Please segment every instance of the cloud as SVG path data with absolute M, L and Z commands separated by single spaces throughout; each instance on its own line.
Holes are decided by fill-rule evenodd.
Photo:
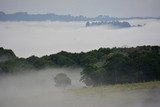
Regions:
M 11 49 L 19 56 L 22 57 L 27 57 L 33 55 L 41 56 L 43 55 L 56 53 L 61 51 L 62 50 L 72 52 L 76 52 L 87 51 L 100 48 L 101 47 L 120 47 L 126 45 L 130 47 L 132 46 L 145 45 L 160 45 L 160 36 L 159 38 L 160 30 L 160 21 L 158 20 L 130 20 L 131 25 L 138 24 L 146 24 L 145 26 L 141 27 L 134 27 L 123 29 L 108 29 L 108 28 L 104 26 L 100 27 L 90 27 L 86 28 L 85 26 L 85 22 L 49 22 L 51 21 L 45 22 L 0 22 L 0 46 Z

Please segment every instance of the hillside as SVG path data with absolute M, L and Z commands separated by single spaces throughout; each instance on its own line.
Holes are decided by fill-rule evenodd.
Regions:
M 131 91 L 129 92 L 134 91 L 143 90 L 156 89 L 160 89 L 160 81 L 153 81 L 149 82 L 135 83 L 133 83 L 127 84 L 129 83 L 124 84 L 110 85 L 105 86 L 93 87 L 82 88 L 76 89 L 71 89 L 70 93 L 71 92 L 72 92 L 76 94 L 83 94 L 81 95 L 85 94 L 83 95 L 88 94 L 99 94 L 99 93 L 103 94 L 107 94 L 117 92 L 125 92 L 129 91 L 127 92 Z
M 160 81 L 156 81 L 152 82 L 136 83 L 128 84 L 110 85 L 106 86 L 92 87 L 85 88 L 73 89 L 69 90 L 70 93 L 76 95 L 74 96 L 78 96 L 79 100 L 85 99 L 89 99 L 86 101 L 89 101 L 95 104 L 98 102 L 102 102 L 99 105 L 103 107 L 107 106 L 106 105 L 110 107 L 159 107 L 160 103 L 160 95 L 159 97 L 160 91 Z M 93 102 L 96 101 L 96 103 Z

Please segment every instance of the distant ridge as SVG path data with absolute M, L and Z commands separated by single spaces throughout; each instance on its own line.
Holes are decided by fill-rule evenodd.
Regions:
M 0 21 L 62 21 L 66 22 L 73 21 L 108 21 L 123 20 L 139 19 L 160 19 L 160 17 L 130 17 L 126 18 L 128 17 L 121 18 L 115 17 L 111 17 L 107 15 L 100 15 L 96 17 L 87 17 L 82 15 L 78 16 L 73 16 L 69 14 L 67 15 L 58 15 L 53 13 L 41 14 L 29 14 L 26 12 L 18 12 L 10 14 L 7 14 L 1 11 L 0 12 Z

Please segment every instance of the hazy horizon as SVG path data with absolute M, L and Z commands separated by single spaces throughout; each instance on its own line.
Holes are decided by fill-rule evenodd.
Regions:
M 0 9 L 0 12 L 2 12 L 6 14 L 6 15 L 9 14 L 22 13 L 26 13 L 30 15 L 40 15 L 38 14 L 43 15 L 49 14 L 62 15 L 68 15 L 76 17 L 77 16 L 83 16 L 89 18 L 94 18 L 100 16 L 108 16 L 112 18 L 112 17 L 115 18 L 138 18 L 136 17 L 145 18 L 160 18 L 160 16 L 141 16 L 143 15 L 135 16 L 137 15 L 133 16 L 112 16 L 108 14 L 97 14 L 93 16 L 89 16 L 84 14 L 78 14 L 64 13 L 61 14 L 53 12 L 35 12 L 21 11 L 17 11 L 9 12 L 1 11 Z
M 62 0 L 0 0 L 0 10 L 5 12 L 8 13 L 20 12 L 37 13 L 47 13 L 66 14 L 71 14 L 75 16 L 82 15 L 90 17 L 94 17 L 100 15 L 107 15 L 115 17 L 138 17 L 136 16 L 145 17 L 160 17 L 159 11 L 160 9 L 160 1 L 158 0 L 119 0 L 121 1 L 113 0 L 66 0 L 68 1 Z

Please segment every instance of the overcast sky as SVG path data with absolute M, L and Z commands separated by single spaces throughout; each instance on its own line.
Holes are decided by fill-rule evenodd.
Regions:
M 140 16 L 149 16 L 160 17 L 160 11 L 159 13 L 160 7 L 160 0 L 0 0 L 0 11 L 3 11 L 7 13 L 21 12 L 36 13 L 49 13 L 64 14 L 81 15 L 92 16 L 96 16 L 101 14 L 103 15 L 107 15 L 121 17 Z

